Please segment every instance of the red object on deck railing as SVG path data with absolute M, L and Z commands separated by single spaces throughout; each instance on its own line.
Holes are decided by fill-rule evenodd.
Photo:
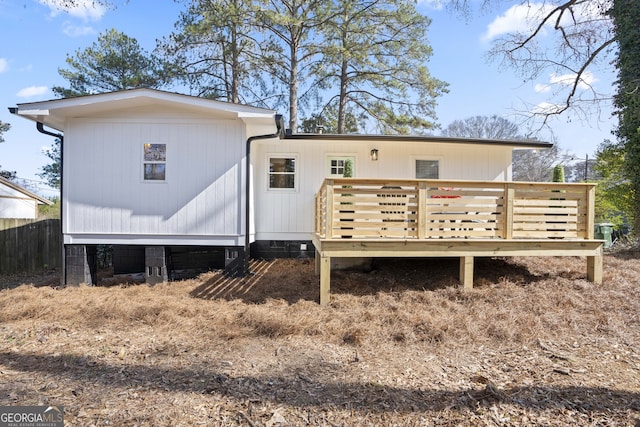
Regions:
M 457 198 L 461 198 L 461 196 L 457 195 L 450 196 L 442 195 L 433 195 L 435 196 L 431 196 L 431 198 L 439 198 L 448 199 Z M 438 189 L 440 190 L 447 191 L 452 191 L 455 189 L 451 187 L 444 188 L 446 187 L 442 187 Z

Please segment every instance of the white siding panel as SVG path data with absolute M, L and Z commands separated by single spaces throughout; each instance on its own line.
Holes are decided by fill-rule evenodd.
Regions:
M 229 120 L 144 122 L 108 120 L 74 120 L 66 133 L 64 152 L 66 233 L 75 234 L 156 235 L 239 235 L 239 191 L 242 182 L 237 163 L 242 160 L 244 135 L 241 122 Z M 145 142 L 167 144 L 167 169 L 166 182 L 144 182 L 142 172 L 142 147 Z
M 356 141 L 271 140 L 260 142 L 252 156 L 255 174 L 254 183 L 256 211 L 255 217 L 256 239 L 263 240 L 310 239 L 314 226 L 314 197 L 327 173 L 327 157 L 333 155 L 349 155 L 355 157 L 355 177 L 366 178 L 415 179 L 415 158 L 439 159 L 440 163 L 440 179 L 501 180 L 510 179 L 511 148 L 506 146 L 434 143 L 425 143 L 390 141 Z M 268 155 L 295 154 L 297 158 L 298 189 L 290 192 L 269 191 L 267 187 L 268 174 L 267 165 Z M 379 161 L 370 161 L 370 151 L 373 147 L 379 150 Z
M 23 193 L 0 183 L 0 218 L 22 218 L 35 219 L 37 216 L 37 201 L 29 198 Z

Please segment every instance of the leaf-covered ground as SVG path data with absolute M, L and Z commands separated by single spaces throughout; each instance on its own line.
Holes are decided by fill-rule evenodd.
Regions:
M 173 426 L 210 425 L 251 426 L 547 426 L 635 426 L 640 417 L 640 252 L 627 251 L 606 254 L 604 283 L 598 286 L 587 282 L 585 258 L 550 258 L 476 259 L 475 289 L 465 292 L 456 285 L 458 262 L 454 259 L 378 260 L 372 272 L 333 272 L 331 305 L 318 306 L 318 279 L 309 260 L 284 260 L 254 263 L 255 276 L 247 280 L 226 279 L 217 272 L 205 273 L 196 279 L 151 286 L 113 279 L 103 281 L 101 286 L 58 289 L 55 271 L 39 277 L 0 277 L 0 335 L 0 405 L 64 405 L 66 426 Z

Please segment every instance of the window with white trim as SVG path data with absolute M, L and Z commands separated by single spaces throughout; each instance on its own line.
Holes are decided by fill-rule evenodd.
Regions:
M 416 179 L 439 179 L 439 160 L 435 160 L 415 159 L 415 175 Z
M 143 181 L 166 181 L 166 163 L 167 159 L 166 152 L 166 144 L 146 143 L 143 146 Z
M 354 172 L 355 166 L 355 157 L 351 156 L 329 156 L 328 159 L 328 177 L 340 178 L 344 177 L 345 165 L 350 159 L 352 167 L 352 172 Z
M 269 165 L 268 174 L 268 188 L 271 189 L 290 189 L 288 190 L 296 189 L 297 182 L 296 181 L 296 158 L 293 156 L 281 157 L 277 157 L 269 157 L 268 161 Z

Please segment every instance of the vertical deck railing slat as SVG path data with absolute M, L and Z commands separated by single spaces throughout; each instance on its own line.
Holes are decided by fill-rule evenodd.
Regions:
M 315 234 L 317 234 L 322 235 L 321 230 L 321 222 L 320 218 L 322 214 L 322 209 L 319 201 L 321 192 L 322 190 L 322 186 L 321 189 L 318 193 L 315 194 L 314 199 L 315 212 L 314 213 L 314 230 Z
M 418 219 L 417 223 L 418 229 L 418 239 L 424 239 L 428 238 L 426 229 L 427 225 L 427 184 L 425 181 L 420 181 L 418 184 L 418 200 L 417 209 Z
M 586 202 L 585 204 L 587 209 L 586 216 L 585 221 L 586 219 L 586 232 L 584 238 L 590 240 L 594 240 L 595 230 L 595 186 L 585 188 L 586 193 L 585 196 Z
M 326 179 L 326 204 L 325 202 L 326 209 L 326 220 L 325 218 L 326 225 L 326 238 L 330 240 L 333 236 L 333 215 L 335 207 L 334 198 L 334 181 L 330 179 Z
M 505 183 L 504 189 L 503 202 L 503 222 L 504 226 L 502 238 L 507 239 L 513 239 L 513 229 L 514 207 L 515 190 L 509 183 Z

